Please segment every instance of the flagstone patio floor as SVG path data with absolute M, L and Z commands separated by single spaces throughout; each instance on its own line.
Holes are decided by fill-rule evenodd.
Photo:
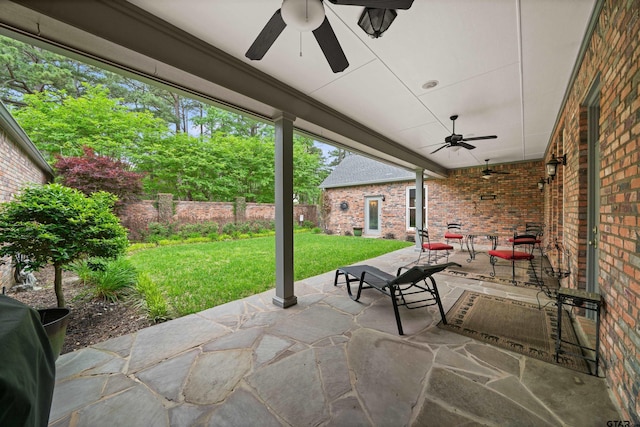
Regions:
M 333 287 L 334 271 L 294 283 L 298 304 L 284 310 L 272 304 L 273 290 L 167 322 L 61 356 L 57 362 L 56 382 L 49 426 L 137 426 L 459 426 L 491 425 L 514 426 L 603 426 L 607 421 L 621 419 L 604 378 L 591 376 L 494 347 L 436 327 L 441 318 L 436 307 L 410 310 L 399 308 L 406 335 L 398 336 L 390 299 L 375 290 L 364 291 L 360 303 L 349 299 L 344 285 Z M 439 274 L 435 276 L 446 312 L 465 289 L 536 302 L 536 289 L 508 286 Z M 418 258 L 414 248 L 406 248 L 365 262 L 389 272 Z M 472 262 L 489 262 L 481 257 Z

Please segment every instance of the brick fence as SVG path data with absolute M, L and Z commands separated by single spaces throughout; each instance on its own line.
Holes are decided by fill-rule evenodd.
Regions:
M 237 198 L 235 202 L 213 202 L 173 201 L 173 194 L 159 194 L 157 200 L 147 200 L 131 203 L 125 206 L 120 214 L 122 224 L 129 229 L 130 239 L 138 239 L 145 231 L 150 223 L 177 224 L 190 224 L 208 222 L 215 222 L 221 227 L 228 223 L 240 223 L 257 220 L 266 221 L 275 221 L 275 204 L 261 203 L 247 203 L 244 198 Z M 294 221 L 299 222 L 301 217 L 305 220 L 317 225 L 318 221 L 317 205 L 294 205 Z

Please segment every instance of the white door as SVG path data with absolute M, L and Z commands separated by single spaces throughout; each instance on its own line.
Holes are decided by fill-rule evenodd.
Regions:
M 369 197 L 365 199 L 365 235 L 381 235 L 381 215 L 382 197 Z

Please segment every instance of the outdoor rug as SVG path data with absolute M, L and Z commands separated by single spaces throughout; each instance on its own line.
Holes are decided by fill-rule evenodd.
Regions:
M 439 323 L 438 327 L 524 355 L 555 364 L 555 345 L 557 333 L 557 307 L 544 307 L 539 310 L 538 305 L 506 298 L 473 292 L 465 291 L 446 315 L 448 324 Z M 562 366 L 586 373 L 590 373 L 586 360 L 563 354 L 557 363 Z M 570 343 L 578 344 L 577 338 L 568 314 L 563 310 L 562 327 L 562 338 Z M 575 352 L 578 348 L 570 344 L 563 344 L 563 347 Z

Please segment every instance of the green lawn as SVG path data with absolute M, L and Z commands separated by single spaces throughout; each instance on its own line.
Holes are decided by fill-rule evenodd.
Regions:
M 130 254 L 130 260 L 139 271 L 147 274 L 165 297 L 171 312 L 176 316 L 182 316 L 265 291 L 275 286 L 275 237 L 263 237 L 252 239 L 165 246 L 140 251 Z M 412 243 L 394 240 L 376 239 L 305 233 L 295 234 L 294 265 L 295 281 L 331 271 L 342 265 L 347 265 L 412 245 Z

